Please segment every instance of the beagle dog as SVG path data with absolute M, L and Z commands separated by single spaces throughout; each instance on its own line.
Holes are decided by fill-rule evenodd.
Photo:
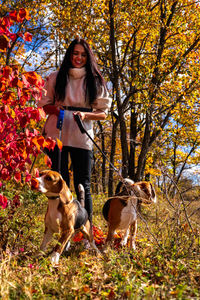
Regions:
M 124 230 L 124 234 L 121 241 L 121 246 L 126 246 L 127 242 L 130 231 L 130 248 L 135 250 L 135 240 L 137 228 L 137 208 L 139 203 L 143 203 L 147 204 L 156 203 L 156 196 L 155 191 L 151 183 L 143 181 L 135 183 L 131 180 L 126 177 L 123 182 L 119 182 L 116 189 L 115 196 L 108 199 L 105 203 L 103 207 L 103 215 L 108 224 L 108 232 L 107 237 L 105 243 L 104 249 L 113 241 L 115 230 Z
M 91 225 L 88 219 L 88 215 L 86 209 L 82 206 L 84 201 L 84 190 L 82 185 L 79 185 L 80 203 L 78 200 L 74 200 L 72 194 L 69 189 L 62 177 L 59 173 L 51 170 L 45 170 L 39 173 L 41 174 L 36 179 L 38 185 L 37 189 L 46 195 L 48 199 L 48 208 L 45 217 L 45 230 L 43 240 L 40 249 L 43 251 L 45 251 L 47 245 L 50 241 L 54 233 L 60 233 L 60 238 L 52 253 L 51 260 L 52 264 L 54 265 L 58 264 L 60 256 L 67 245 L 68 248 L 71 238 L 76 230 L 80 230 L 83 234 L 88 240 L 92 248 L 97 252 L 99 251 L 95 244 L 93 237 Z

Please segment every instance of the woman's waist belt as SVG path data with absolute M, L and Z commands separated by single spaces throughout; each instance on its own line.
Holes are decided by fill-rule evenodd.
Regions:
M 64 110 L 74 111 L 87 112 L 92 112 L 92 108 L 81 107 L 67 106 L 63 106 Z

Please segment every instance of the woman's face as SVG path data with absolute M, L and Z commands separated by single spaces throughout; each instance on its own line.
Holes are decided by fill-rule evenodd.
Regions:
M 83 46 L 79 44 L 76 44 L 73 51 L 71 55 L 71 59 L 72 67 L 76 68 L 80 68 L 84 67 L 87 61 L 87 54 Z

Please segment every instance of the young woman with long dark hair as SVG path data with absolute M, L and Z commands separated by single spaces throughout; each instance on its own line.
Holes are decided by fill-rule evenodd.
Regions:
M 73 170 L 74 186 L 78 197 L 78 184 L 80 183 L 84 186 L 85 192 L 85 207 L 88 213 L 90 219 L 92 222 L 92 200 L 90 190 L 91 169 L 93 156 L 92 150 L 93 146 L 91 141 L 86 134 L 81 133 L 77 124 L 74 119 L 75 114 L 79 115 L 88 134 L 93 138 L 93 120 L 104 120 L 106 117 L 111 104 L 111 99 L 109 97 L 105 82 L 99 70 L 93 53 L 87 42 L 84 39 L 78 38 L 71 42 L 67 50 L 59 71 L 51 73 L 46 82 L 46 95 L 44 95 L 39 103 L 39 107 L 43 107 L 48 117 L 44 127 L 44 136 L 51 137 L 56 140 L 59 139 L 59 129 L 57 129 L 57 122 L 60 111 L 60 109 L 64 109 L 64 119 L 62 129 L 62 135 L 61 139 L 63 146 L 61 154 L 61 174 L 63 178 L 69 186 L 69 169 L 68 156 L 70 155 Z M 46 152 L 51 159 L 53 170 L 58 171 L 58 164 L 59 150 L 57 146 L 53 150 Z

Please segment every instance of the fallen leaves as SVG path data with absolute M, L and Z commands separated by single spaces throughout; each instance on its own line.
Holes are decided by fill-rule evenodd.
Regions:
M 95 243 L 97 246 L 101 246 L 105 244 L 105 242 L 107 234 L 102 231 L 100 227 L 99 229 L 98 227 L 93 225 L 93 235 Z M 114 248 L 116 249 L 120 248 L 120 244 L 121 240 L 122 237 L 120 233 L 116 233 L 114 237 Z M 84 239 L 84 235 L 80 232 L 77 232 L 73 238 L 73 241 L 76 242 L 80 242 Z

